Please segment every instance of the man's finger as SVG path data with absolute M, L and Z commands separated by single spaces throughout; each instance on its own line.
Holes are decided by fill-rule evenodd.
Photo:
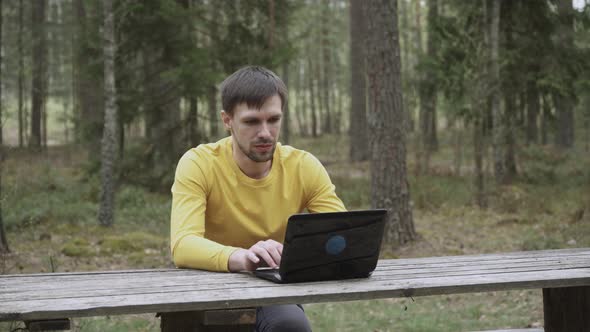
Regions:
M 264 260 L 269 267 L 277 267 L 277 264 L 271 256 L 267 250 L 267 249 L 261 246 L 257 245 L 256 245 L 251 248 L 251 249 L 257 256 Z
M 260 260 L 256 254 L 250 251 L 248 251 L 247 258 L 252 262 L 256 264 L 257 264 L 261 261 Z

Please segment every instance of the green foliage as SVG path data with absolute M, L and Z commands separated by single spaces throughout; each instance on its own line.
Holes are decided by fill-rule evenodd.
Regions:
M 552 235 L 546 235 L 528 234 L 523 238 L 521 249 L 526 251 L 531 250 L 540 250 L 557 249 L 563 247 L 563 241 L 559 239 Z
M 361 209 L 365 209 L 370 207 L 370 197 L 369 182 L 367 178 L 355 178 L 343 176 L 336 176 L 332 178 L 332 180 L 336 187 L 336 191 L 346 207 L 350 210 Z
M 536 145 L 532 145 L 521 150 L 521 157 L 523 161 L 523 168 L 521 172 L 524 180 L 530 183 L 553 183 L 557 177 L 556 171 L 557 167 L 565 162 L 567 158 L 567 154 L 551 148 L 546 148 Z
M 416 178 L 410 178 L 410 185 L 412 200 L 416 208 L 427 210 L 436 210 L 444 206 L 457 207 L 465 206 L 471 204 L 472 194 L 470 184 L 468 179 L 459 177 L 427 175 Z
M 98 243 L 101 249 L 101 253 L 109 255 L 116 254 L 127 254 L 135 252 L 143 252 L 147 249 L 158 249 L 164 247 L 166 245 L 161 238 L 155 236 L 144 232 L 134 232 L 123 235 L 111 235 L 107 236 Z
M 96 253 L 91 246 L 91 245 L 86 239 L 80 238 L 75 238 L 70 240 L 63 245 L 61 251 L 64 255 L 72 257 L 89 257 L 95 255 Z

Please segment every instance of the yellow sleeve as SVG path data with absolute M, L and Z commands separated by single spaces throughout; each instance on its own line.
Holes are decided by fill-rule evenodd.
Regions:
M 204 238 L 205 230 L 205 214 L 207 203 L 207 195 L 208 189 L 207 178 L 199 164 L 195 152 L 189 151 L 179 161 L 172 190 L 171 229 L 171 247 L 174 264 L 178 267 L 201 269 L 213 271 L 228 271 L 228 263 L 229 257 L 237 248 L 222 245 L 216 242 Z
M 304 169 L 302 174 L 308 174 L 312 175 L 306 178 L 304 186 L 307 198 L 306 207 L 310 213 L 327 212 L 333 212 L 346 211 L 344 204 L 336 194 L 335 187 L 331 181 L 329 176 L 326 170 L 319 160 L 309 153 L 305 158 L 303 165 Z

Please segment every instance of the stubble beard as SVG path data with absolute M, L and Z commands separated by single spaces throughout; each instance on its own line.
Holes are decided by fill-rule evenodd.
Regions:
M 276 142 L 269 140 L 262 141 L 256 141 L 251 145 L 260 144 L 273 144 L 272 149 L 267 152 L 263 153 L 258 153 L 252 149 L 248 149 L 238 142 L 238 146 L 241 151 L 251 160 L 255 162 L 262 163 L 267 161 L 272 160 L 276 146 Z

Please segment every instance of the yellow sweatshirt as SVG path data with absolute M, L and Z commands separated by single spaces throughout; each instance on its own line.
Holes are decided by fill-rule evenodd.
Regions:
M 186 152 L 178 164 L 172 191 L 171 230 L 171 246 L 173 259 L 176 266 L 217 271 L 228 271 L 228 261 L 231 254 L 238 248 L 248 248 L 260 240 L 272 239 L 283 243 L 288 216 L 303 212 L 306 208 L 310 213 L 319 212 L 344 211 L 345 207 L 335 193 L 335 188 L 322 164 L 310 153 L 277 143 L 270 172 L 264 179 L 252 179 L 242 173 L 232 156 L 232 140 L 231 136 L 214 143 L 201 145 Z

